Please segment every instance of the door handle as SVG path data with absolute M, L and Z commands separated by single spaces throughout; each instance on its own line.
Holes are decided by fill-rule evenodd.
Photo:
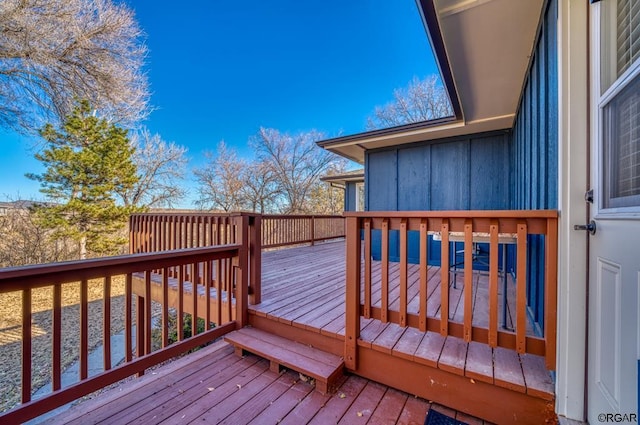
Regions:
M 574 225 L 574 230 L 585 230 L 590 232 L 593 236 L 596 232 L 596 222 L 592 219 L 589 224 L 583 225 Z

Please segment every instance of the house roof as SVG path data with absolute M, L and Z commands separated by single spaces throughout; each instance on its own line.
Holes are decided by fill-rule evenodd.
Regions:
M 364 168 L 355 170 L 340 174 L 321 177 L 321 180 L 326 182 L 344 185 L 348 182 L 364 182 Z
M 320 146 L 363 164 L 365 150 L 399 145 L 407 143 L 512 128 L 537 34 L 545 0 L 416 0 L 441 72 L 442 78 L 451 98 L 455 116 L 438 120 L 417 123 L 326 140 L 318 142 Z

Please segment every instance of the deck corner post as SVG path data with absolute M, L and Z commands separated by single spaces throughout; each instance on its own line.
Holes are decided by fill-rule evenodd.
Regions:
M 249 284 L 250 288 L 249 295 L 249 302 L 253 305 L 261 303 L 261 268 L 262 262 L 261 258 L 262 246 L 262 215 L 258 214 L 250 216 L 249 227 L 249 254 L 250 280 Z
M 235 217 L 237 221 L 237 241 L 241 246 L 239 250 L 237 259 L 236 278 L 236 328 L 239 329 L 248 325 L 248 303 L 249 281 L 249 216 L 245 214 L 241 214 Z
M 357 370 L 357 342 L 360 332 L 360 292 L 361 252 L 360 229 L 361 219 L 358 217 L 350 216 L 346 218 L 346 280 L 345 329 L 345 365 L 348 369 Z

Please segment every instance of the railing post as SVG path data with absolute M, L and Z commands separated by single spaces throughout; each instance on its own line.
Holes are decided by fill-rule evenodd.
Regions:
M 311 246 L 314 246 L 315 242 L 315 217 L 312 215 L 310 219 L 311 221 L 310 227 L 311 235 Z
M 250 233 L 250 250 L 249 254 L 250 268 L 250 281 L 249 302 L 254 305 L 261 303 L 261 257 L 262 245 L 261 238 L 262 232 L 261 228 L 262 224 L 262 215 L 257 214 L 250 217 L 250 225 L 249 229 Z
M 557 311 L 557 278 L 558 256 L 558 222 L 557 218 L 547 219 L 547 230 L 545 238 L 545 310 L 544 333 L 546 346 L 545 349 L 545 361 L 547 369 L 552 370 L 556 370 L 556 341 Z
M 346 282 L 345 329 L 345 365 L 348 369 L 357 370 L 357 343 L 360 333 L 360 282 L 361 260 L 360 222 L 358 217 L 348 217 L 346 220 Z
M 236 268 L 236 328 L 239 329 L 246 326 L 248 322 L 249 263 L 249 217 L 246 215 L 239 215 L 235 217 L 238 231 L 236 243 L 241 245 L 237 259 L 234 261 Z

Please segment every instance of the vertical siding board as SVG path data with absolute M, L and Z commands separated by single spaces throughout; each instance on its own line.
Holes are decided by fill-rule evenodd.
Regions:
M 558 105 L 556 33 L 557 19 L 557 0 L 550 0 L 542 25 L 541 35 L 534 50 L 534 58 L 527 78 L 512 134 L 513 153 L 512 172 L 514 189 L 512 207 L 516 209 L 556 209 L 558 204 L 557 196 L 558 176 L 557 163 L 558 147 Z M 527 240 L 528 248 L 525 270 L 527 303 L 534 318 L 540 327 L 544 329 L 544 239 L 540 236 L 529 236 Z

